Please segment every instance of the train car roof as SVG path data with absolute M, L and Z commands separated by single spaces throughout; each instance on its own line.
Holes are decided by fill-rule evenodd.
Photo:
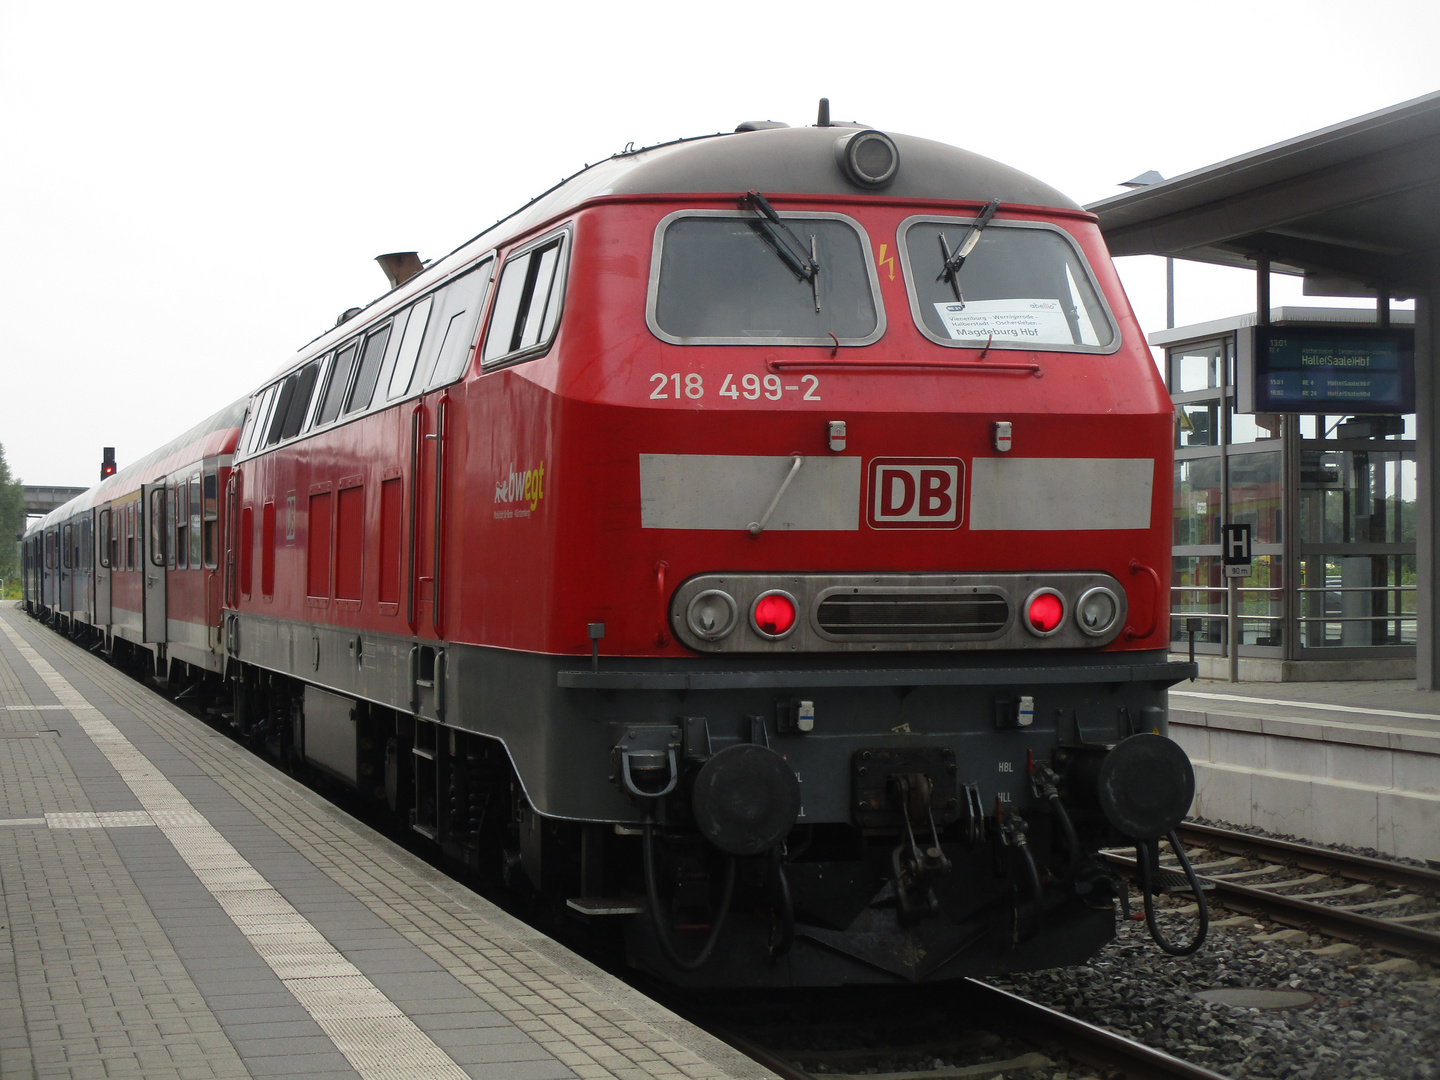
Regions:
M 851 179 L 839 164 L 836 143 L 866 128 L 852 123 L 823 127 L 769 127 L 691 138 L 618 154 L 581 170 L 433 263 L 415 277 L 365 305 L 360 314 L 322 333 L 286 361 L 262 386 L 349 335 L 370 316 L 397 307 L 494 248 L 587 201 L 599 197 L 735 193 L 736 198 L 753 189 L 768 196 L 875 196 L 933 202 L 986 202 L 998 198 L 1002 204 L 1037 206 L 1084 213 L 1079 205 L 1045 183 L 984 156 L 944 143 L 885 131 L 898 150 L 899 164 L 893 179 L 880 188 L 867 187 Z
M 120 469 L 112 476 L 49 513 L 26 529 L 26 536 L 63 522 L 99 504 L 111 501 L 167 474 L 175 469 L 207 457 L 232 453 L 249 398 L 247 396 L 232 403 L 150 453 Z

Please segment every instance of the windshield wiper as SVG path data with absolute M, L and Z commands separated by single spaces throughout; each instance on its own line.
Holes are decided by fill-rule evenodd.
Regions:
M 809 249 L 783 221 L 765 197 L 755 189 L 743 195 L 742 203 L 754 210 L 758 217 L 754 224 L 776 253 L 799 280 L 809 282 L 812 287 L 815 311 L 821 311 L 818 280 L 820 269 L 817 253 L 816 237 L 811 234 Z
M 958 249 L 952 254 L 943 230 L 938 236 L 943 262 L 941 273 L 935 279 L 947 281 L 951 286 L 957 300 L 963 307 L 964 301 L 958 280 L 958 274 L 966 259 L 979 241 L 981 233 L 998 209 L 1000 200 L 996 198 L 988 202 L 972 224 L 962 240 Z

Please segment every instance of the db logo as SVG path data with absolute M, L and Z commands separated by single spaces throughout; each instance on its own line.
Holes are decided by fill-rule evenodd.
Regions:
M 868 523 L 872 528 L 891 529 L 958 528 L 961 522 L 960 506 L 963 498 L 964 463 L 958 458 L 879 458 L 871 460 L 869 468 Z

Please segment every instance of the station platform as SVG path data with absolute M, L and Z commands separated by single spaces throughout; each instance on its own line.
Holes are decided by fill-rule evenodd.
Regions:
M 1416 859 L 1440 861 L 1440 694 L 1415 689 L 1413 680 L 1322 682 L 1235 682 L 1201 679 L 1176 685 L 1170 692 L 1170 734 L 1189 754 L 1196 770 L 1195 816 L 1259 828 L 1320 843 L 1340 843 Z
M 266 763 L 5 603 L 0 613 L 0 1077 L 138 1077 L 159 1080 L 259 1077 L 486 1080 L 760 1080 L 773 1074 L 376 834 Z

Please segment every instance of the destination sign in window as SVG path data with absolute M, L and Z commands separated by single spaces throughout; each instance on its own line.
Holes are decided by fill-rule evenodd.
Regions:
M 1414 411 L 1414 330 L 1407 327 L 1257 326 L 1243 328 L 1237 333 L 1237 411 L 1344 415 L 1353 414 L 1402 414 Z

